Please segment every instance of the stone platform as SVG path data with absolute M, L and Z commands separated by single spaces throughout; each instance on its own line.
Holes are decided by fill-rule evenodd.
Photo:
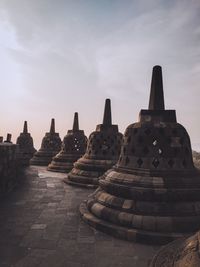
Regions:
M 66 174 L 54 173 L 46 171 L 44 167 L 30 166 L 26 172 L 26 178 L 23 184 L 13 192 L 1 199 L 0 204 L 0 267 L 7 267 L 74 267 L 147 267 L 159 247 L 143 245 L 114 238 L 98 231 L 93 229 L 82 221 L 78 212 L 80 203 L 87 198 L 88 194 L 94 193 L 92 189 L 86 190 L 69 186 L 62 182 Z

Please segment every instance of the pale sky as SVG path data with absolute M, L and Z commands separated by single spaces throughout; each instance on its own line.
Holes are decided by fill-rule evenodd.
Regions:
M 51 117 L 56 119 L 56 129 L 62 138 L 72 126 L 73 115 L 75 111 L 79 112 L 79 121 L 80 127 L 88 135 L 95 129 L 96 125 L 102 122 L 103 116 L 104 102 L 106 98 L 111 98 L 113 123 L 118 124 L 122 134 L 130 123 L 137 122 L 140 109 L 148 108 L 148 102 L 152 69 L 153 65 L 162 65 L 163 71 L 165 106 L 169 109 L 176 109 L 178 122 L 184 125 L 190 135 L 193 148 L 200 150 L 200 27 L 200 0 L 67 0 L 0 0 L 0 76 L 1 96 L 0 115 L 0 135 L 6 137 L 6 133 L 12 133 L 14 142 L 22 129 L 24 120 L 28 121 L 29 130 L 34 139 L 35 147 L 39 148 L 45 132 L 49 131 Z

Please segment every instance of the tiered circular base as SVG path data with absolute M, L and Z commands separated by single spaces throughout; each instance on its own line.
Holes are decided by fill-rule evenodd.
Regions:
M 165 244 L 177 238 L 187 236 L 200 228 L 200 177 L 198 172 L 193 170 L 189 176 L 189 172 L 185 173 L 174 173 L 172 177 L 172 172 L 165 173 L 165 177 L 144 174 L 123 173 L 123 171 L 109 170 L 99 182 L 100 187 L 89 199 L 86 203 L 81 204 L 80 209 L 83 219 L 96 228 L 114 236 L 129 240 L 146 243 Z
M 19 152 L 18 155 L 18 159 L 21 166 L 29 166 L 30 164 L 30 160 L 33 156 L 33 153 L 31 153 Z
M 82 158 L 76 162 L 74 163 L 74 167 L 72 170 L 64 180 L 67 183 L 71 185 L 89 188 L 97 188 L 99 183 L 99 177 L 100 177 L 109 169 L 116 163 L 116 161 L 108 160 L 99 160 Z
M 30 161 L 30 163 L 31 165 L 46 166 L 50 163 L 52 159 L 55 155 L 56 153 L 57 155 L 58 151 L 39 151 L 35 153 L 33 157 Z
M 71 171 L 74 165 L 74 162 L 82 156 L 83 155 L 76 155 L 64 153 L 60 153 L 55 156 L 50 164 L 49 164 L 47 169 L 50 171 L 60 172 L 65 173 L 67 173 Z

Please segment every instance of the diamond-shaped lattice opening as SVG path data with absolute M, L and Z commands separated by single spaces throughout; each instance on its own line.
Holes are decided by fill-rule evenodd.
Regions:
M 143 163 L 143 161 L 140 157 L 137 161 L 139 167 L 141 167 Z
M 166 142 L 169 144 L 171 144 L 171 138 L 169 136 L 167 139 L 166 137 Z
M 160 128 L 159 131 L 160 135 L 164 135 L 165 132 L 163 128 Z
M 189 150 L 187 146 L 185 149 L 185 153 L 188 157 L 189 153 Z
M 184 142 L 184 139 L 182 138 L 180 138 L 180 141 L 179 141 L 182 146 Z
M 155 146 L 159 143 L 158 142 L 156 139 L 152 141 L 154 142 L 153 143 L 152 142 L 153 146 Z
M 136 134 L 137 134 L 138 130 L 139 129 L 134 129 L 133 133 Z
M 135 148 L 133 146 L 131 149 L 131 153 L 134 154 L 135 152 Z
M 173 129 L 172 132 L 174 135 L 177 135 L 177 130 L 175 129 Z
M 147 135 L 151 134 L 151 130 L 148 128 L 146 129 L 144 130 L 146 131 L 144 131 L 146 135 Z
M 156 169 L 159 165 L 159 160 L 158 159 L 154 159 L 152 163 L 152 164 Z
M 130 163 L 129 157 L 126 157 L 125 164 L 126 165 L 128 165 L 129 161 Z
M 173 167 L 175 163 L 173 159 L 171 159 L 168 161 L 168 165 L 172 168 Z
M 127 140 L 127 143 L 130 143 L 131 139 L 130 135 Z
M 185 168 L 187 167 L 187 163 L 185 159 L 184 159 L 182 163 Z
M 178 148 L 174 148 L 174 156 L 176 157 L 178 155 L 179 149 Z
M 158 154 L 161 155 L 163 154 L 163 151 L 160 147 L 158 150 Z
M 139 136 L 138 139 L 137 139 L 139 144 L 142 144 L 143 142 L 143 137 L 141 136 Z
M 145 146 L 143 150 L 143 152 L 146 156 L 149 152 L 149 151 L 148 147 Z

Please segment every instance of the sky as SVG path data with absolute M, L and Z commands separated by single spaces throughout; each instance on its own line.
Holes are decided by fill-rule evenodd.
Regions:
M 139 111 L 148 107 L 152 69 L 153 65 L 162 65 L 163 75 L 165 102 L 166 109 L 176 109 L 178 122 L 185 126 L 190 136 L 193 148 L 200 151 L 200 5 L 200 0 L 194 0 L 92 0 L 0 0 L 0 89 L 1 94 L 0 117 L 0 134 L 5 138 L 7 133 L 12 133 L 14 143 L 22 129 L 24 120 L 28 121 L 29 130 L 34 139 L 35 147 L 39 149 L 43 135 L 49 130 L 51 118 L 55 118 L 57 130 L 62 138 L 72 126 L 74 112 L 79 112 L 79 121 L 80 127 L 88 135 L 95 129 L 97 124 L 102 123 L 105 98 L 111 98 L 113 123 L 119 125 L 119 129 L 123 133 L 128 125 L 138 120 Z

